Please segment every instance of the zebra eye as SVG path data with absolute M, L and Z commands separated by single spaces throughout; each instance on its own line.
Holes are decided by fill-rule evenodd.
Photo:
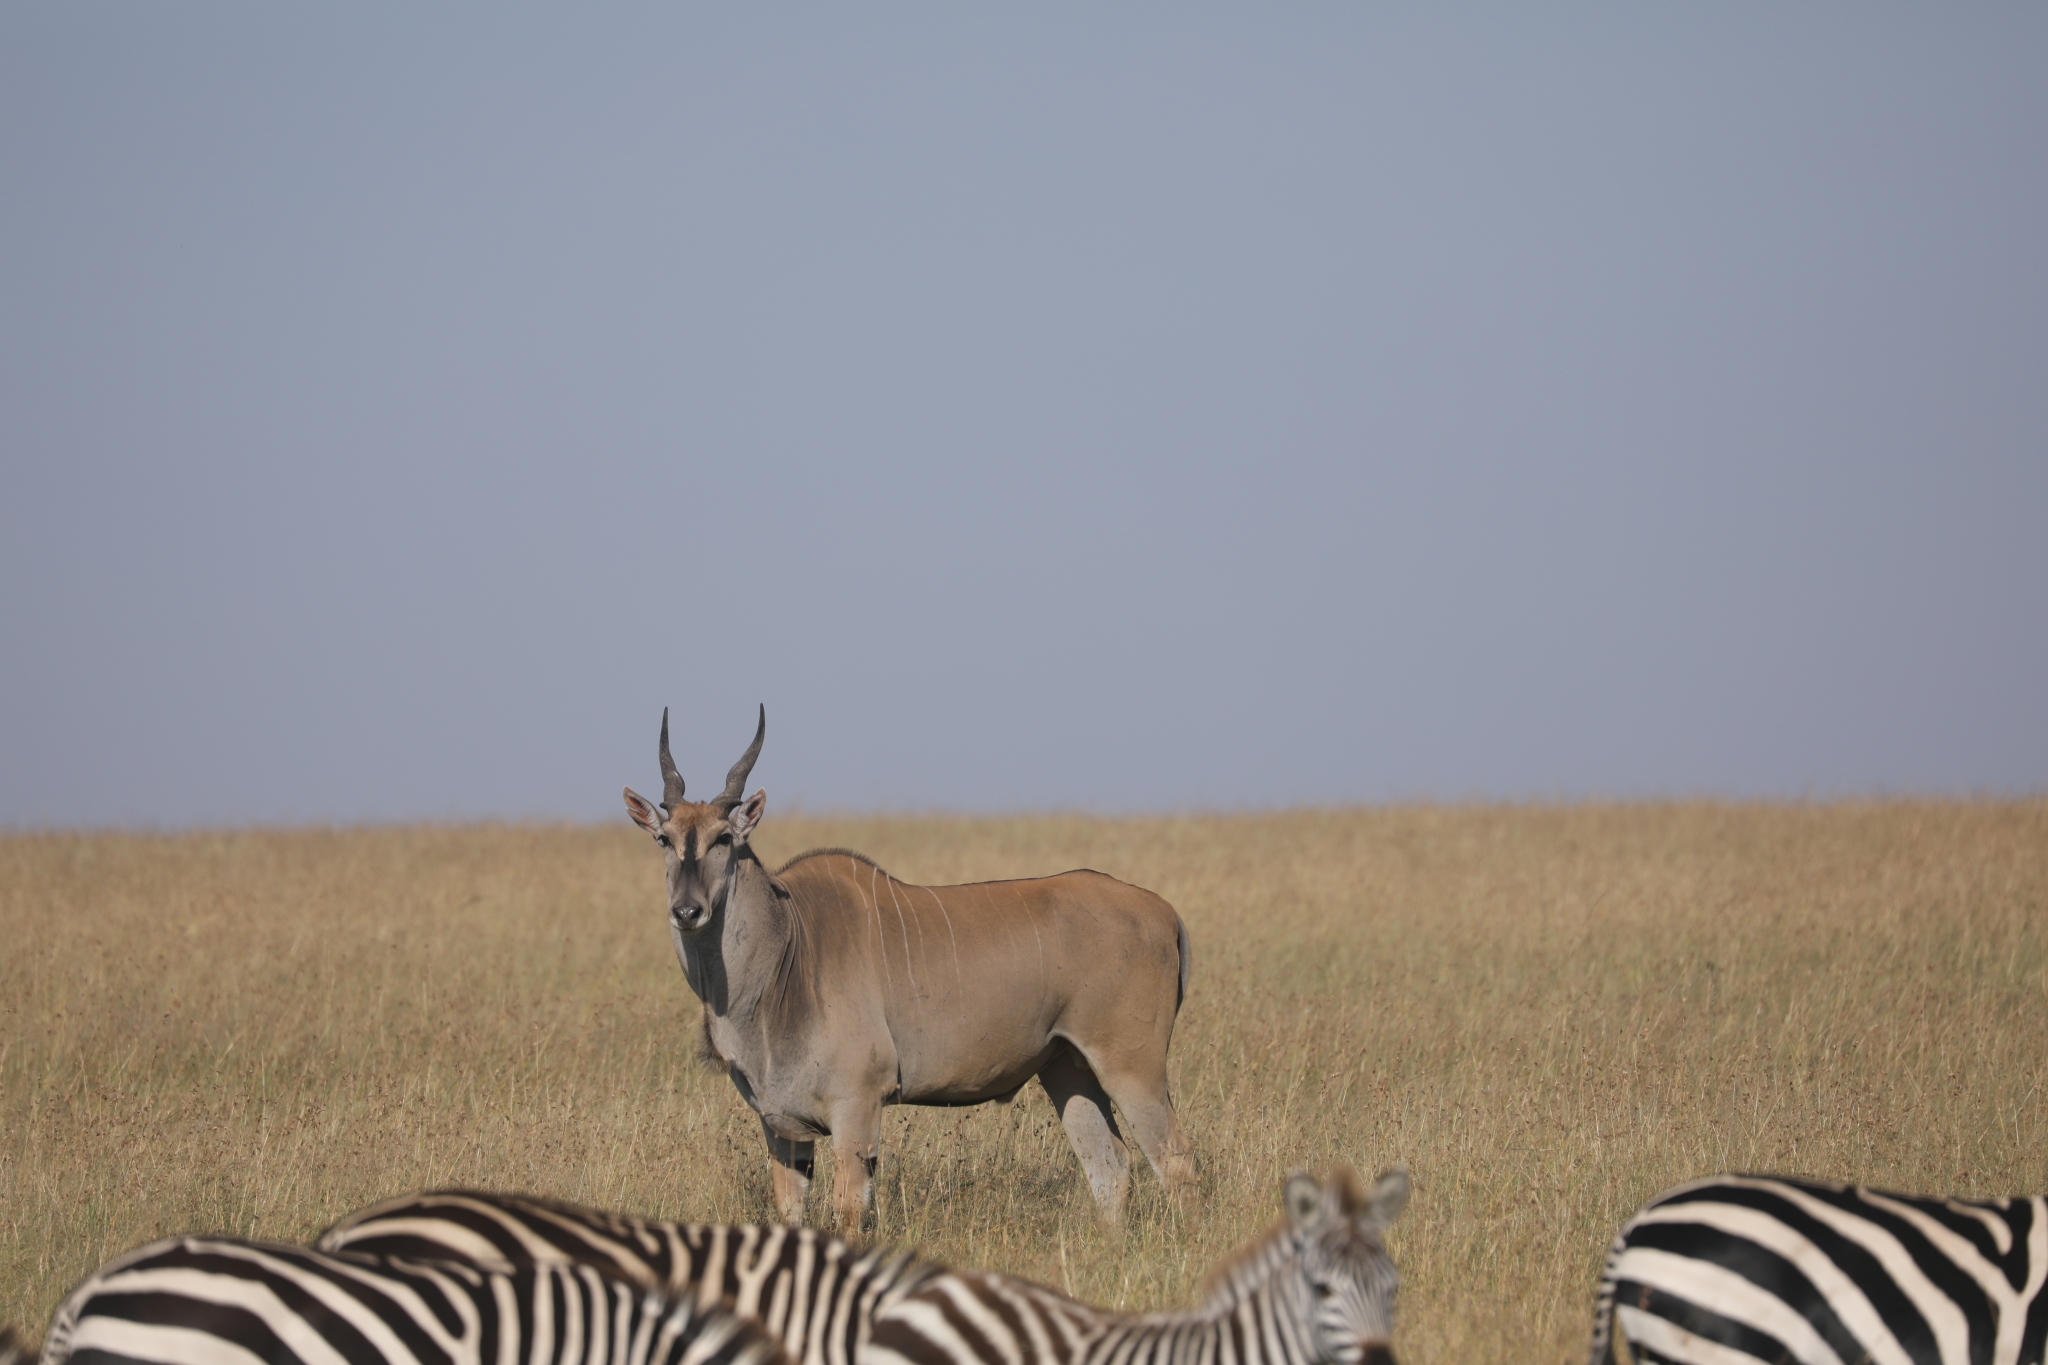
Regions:
M 1318 1296 L 1327 1296 L 1330 1291 L 1330 1286 L 1327 1280 L 1317 1277 L 1309 1277 L 1308 1284 L 1312 1292 Z

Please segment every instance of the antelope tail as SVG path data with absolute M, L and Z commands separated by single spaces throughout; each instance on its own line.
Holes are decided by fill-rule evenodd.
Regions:
M 1190 979 L 1191 965 L 1191 952 L 1189 936 L 1183 921 L 1176 915 L 1177 942 L 1179 963 L 1178 986 L 1176 1001 L 1176 1014 L 1186 995 Z

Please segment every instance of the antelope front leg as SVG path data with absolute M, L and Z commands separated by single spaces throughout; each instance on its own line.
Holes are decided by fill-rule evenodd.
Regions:
M 877 1102 L 844 1106 L 834 1114 L 833 1133 L 835 1204 L 839 1232 L 847 1237 L 858 1234 L 873 1206 L 873 1179 L 878 1166 L 878 1139 L 882 1106 Z
M 779 1136 L 763 1119 L 763 1131 L 767 1142 L 771 1166 L 771 1182 L 780 1220 L 790 1224 L 801 1224 L 804 1220 L 807 1197 L 814 1169 L 814 1142 L 796 1141 Z

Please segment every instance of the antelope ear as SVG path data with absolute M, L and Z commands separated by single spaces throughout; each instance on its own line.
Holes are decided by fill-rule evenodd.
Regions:
M 1375 1231 L 1382 1230 L 1396 1220 L 1405 1208 L 1411 1189 L 1410 1173 L 1404 1164 L 1397 1164 L 1381 1174 L 1368 1194 L 1365 1208 L 1359 1216 L 1362 1225 Z
M 1304 1172 L 1297 1172 L 1289 1178 L 1284 1190 L 1283 1201 L 1290 1224 L 1297 1237 L 1304 1236 L 1318 1223 L 1323 1204 L 1323 1190 L 1314 1178 Z
M 654 806 L 627 786 L 624 790 L 624 798 L 630 817 L 647 832 L 658 839 L 662 836 L 662 817 Z
M 746 801 L 732 810 L 728 817 L 728 824 L 736 843 L 744 846 L 752 832 L 758 825 L 765 811 L 766 798 L 764 789 L 759 789 Z

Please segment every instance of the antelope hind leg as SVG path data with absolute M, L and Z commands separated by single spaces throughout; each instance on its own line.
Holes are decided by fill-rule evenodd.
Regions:
M 1129 1153 L 1115 1122 L 1110 1097 L 1079 1053 L 1070 1044 L 1062 1048 L 1037 1076 L 1065 1127 L 1074 1150 L 1088 1178 L 1092 1194 L 1107 1221 L 1120 1222 L 1129 1187 Z
M 777 1135 L 763 1119 L 763 1130 L 768 1146 L 771 1168 L 771 1180 L 779 1220 L 791 1224 L 801 1224 L 804 1220 L 806 1203 L 814 1168 L 815 1143 L 788 1139 Z
M 1132 1136 L 1170 1194 L 1192 1191 L 1196 1181 L 1193 1148 L 1178 1120 L 1166 1080 L 1163 1054 L 1155 1062 L 1149 1058 L 1112 1057 L 1096 1057 L 1094 1071 L 1132 1128 Z
M 1134 1087 L 1119 1087 L 1116 1098 L 1133 1130 L 1132 1135 L 1170 1193 L 1192 1191 L 1197 1180 L 1192 1146 L 1179 1123 L 1176 1111 L 1165 1097 L 1154 1098 L 1140 1090 L 1134 1095 L 1129 1094 Z

